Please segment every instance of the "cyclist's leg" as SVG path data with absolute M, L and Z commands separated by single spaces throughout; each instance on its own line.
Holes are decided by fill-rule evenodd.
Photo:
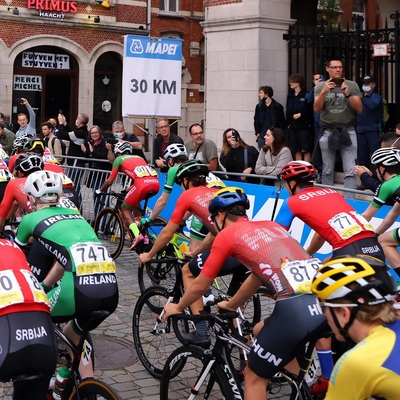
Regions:
M 203 225 L 202 221 L 195 216 L 196 215 L 192 215 L 191 219 L 190 234 L 190 250 L 193 251 L 198 248 L 207 235 L 208 233 L 208 229 Z
M 378 239 L 384 251 L 386 257 L 390 266 L 394 269 L 400 277 L 400 254 L 397 249 L 400 244 L 400 232 L 399 227 L 391 231 L 388 231 L 380 235 Z

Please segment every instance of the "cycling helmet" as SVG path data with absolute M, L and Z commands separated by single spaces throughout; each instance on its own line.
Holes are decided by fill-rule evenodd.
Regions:
M 235 187 L 226 187 L 215 192 L 211 197 L 208 210 L 212 216 L 218 209 L 226 209 L 232 206 L 236 205 L 240 205 L 244 206 L 246 210 L 249 209 L 250 205 L 247 196 L 241 188 Z
M 183 178 L 198 177 L 202 176 L 206 177 L 207 176 L 209 171 L 207 165 L 198 160 L 189 160 L 184 162 L 179 166 L 179 167 L 177 171 L 176 178 L 176 182 L 179 182 Z
M 187 151 L 184 145 L 179 143 L 176 143 L 168 145 L 164 152 L 164 159 L 168 160 L 170 158 L 174 159 L 175 158 L 181 156 L 188 156 Z
M 114 153 L 117 154 L 123 154 L 127 153 L 132 154 L 132 149 L 131 145 L 127 142 L 123 141 L 119 141 L 115 144 L 114 149 Z
M 285 180 L 292 180 L 290 179 L 299 180 L 310 180 L 315 179 L 317 175 L 317 171 L 315 167 L 310 163 L 306 161 L 293 161 L 285 165 L 282 170 L 280 174 L 281 178 Z
M 16 159 L 15 164 L 15 168 L 16 170 L 24 173 L 25 174 L 29 174 L 33 172 L 43 170 L 44 166 L 43 160 L 42 159 L 39 155 L 33 154 L 22 154 Z
M 324 264 L 318 271 L 315 276 L 312 283 L 311 290 L 317 297 L 323 301 L 327 301 L 337 299 L 349 299 L 357 305 L 378 305 L 395 299 L 397 295 L 397 290 L 394 279 L 388 272 L 388 268 L 385 263 L 378 259 L 373 257 L 361 255 L 354 256 L 343 256 L 332 259 Z
M 32 136 L 25 134 L 26 135 L 22 135 L 14 140 L 13 145 L 13 149 L 16 150 L 20 148 L 23 148 L 25 144 Z
M 33 138 L 28 136 L 23 145 L 23 150 L 26 152 L 34 150 L 37 147 L 41 147 L 41 148 L 44 152 L 45 147 L 44 142 L 40 139 L 33 137 Z
M 378 149 L 372 154 L 371 159 L 371 163 L 376 165 L 391 166 L 398 165 L 400 162 L 400 150 L 395 148 L 381 148 L 379 149 Z
M 51 202 L 57 200 L 57 197 L 62 194 L 62 180 L 60 174 L 49 171 L 38 171 L 29 175 L 26 180 L 24 188 L 26 193 L 47 202 Z

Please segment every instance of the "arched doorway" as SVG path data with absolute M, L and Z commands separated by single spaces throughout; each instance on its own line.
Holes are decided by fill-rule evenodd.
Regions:
M 36 126 L 37 132 L 40 132 L 40 123 L 47 120 L 51 117 L 56 117 L 61 109 L 69 122 L 77 113 L 78 84 L 79 80 L 79 69 L 78 64 L 74 56 L 65 50 L 54 46 L 36 46 L 19 53 L 14 62 L 13 93 L 12 122 L 16 125 L 17 114 L 21 112 L 26 112 L 26 108 L 19 103 L 19 98 L 23 97 L 27 99 L 36 113 Z
M 95 66 L 94 89 L 93 116 L 93 123 L 106 131 L 111 129 L 111 126 L 113 122 L 122 118 L 122 106 L 121 102 L 122 96 L 122 63 L 121 56 L 113 52 L 106 52 L 99 57 Z

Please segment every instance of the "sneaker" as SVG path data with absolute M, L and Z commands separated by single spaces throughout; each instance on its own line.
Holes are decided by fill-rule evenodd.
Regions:
M 311 386 L 310 391 L 310 393 L 314 396 L 319 396 L 325 394 L 327 391 L 329 383 L 329 380 L 324 378 L 325 377 L 320 376 L 315 383 Z
M 211 343 L 211 339 L 209 335 L 203 336 L 199 336 L 197 332 L 198 331 L 195 331 L 191 333 L 189 332 L 180 332 L 180 334 L 185 342 L 188 342 L 184 344 L 190 344 L 197 345 L 204 348 L 208 348 L 209 347 Z
M 139 234 L 139 235 L 135 240 L 132 245 L 131 244 L 130 250 L 133 250 L 139 243 L 143 242 L 145 238 L 144 237 L 142 234 Z

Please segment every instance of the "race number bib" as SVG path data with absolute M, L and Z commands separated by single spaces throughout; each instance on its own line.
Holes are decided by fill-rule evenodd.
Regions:
M 30 271 L 26 270 L 21 270 L 21 272 L 24 276 L 31 290 L 33 296 L 35 300 L 35 302 L 41 302 L 45 303 L 49 305 L 50 304 L 48 298 L 38 280 L 37 279 Z
M 1 169 L 0 172 L 0 182 L 5 182 L 10 181 L 15 178 L 14 177 L 8 170 Z
M 328 221 L 329 225 L 334 229 L 343 240 L 346 240 L 359 233 L 363 230 L 363 228 L 358 221 L 349 214 L 344 212 L 343 212 L 336 215 Z M 365 228 L 369 230 L 367 226 Z
M 311 282 L 317 271 L 322 265 L 318 259 L 314 258 L 307 260 L 293 261 L 285 263 L 281 268 L 283 273 L 296 294 L 311 293 Z
M 24 301 L 24 297 L 21 288 L 15 275 L 12 270 L 5 270 L 0 272 L 0 309 L 11 305 L 22 303 Z
M 65 197 L 60 197 L 58 201 L 57 206 L 59 207 L 78 210 L 76 206 L 72 201 Z
M 88 242 L 84 243 L 79 243 L 70 247 L 72 258 L 76 267 L 76 276 L 84 275 L 88 275 L 106 273 L 115 273 L 116 269 L 115 263 L 112 260 L 106 248 L 101 243 L 93 242 Z
M 149 166 L 137 166 L 136 168 L 135 166 L 134 172 L 137 177 L 140 178 L 148 176 L 157 176 L 157 173 L 155 169 Z

